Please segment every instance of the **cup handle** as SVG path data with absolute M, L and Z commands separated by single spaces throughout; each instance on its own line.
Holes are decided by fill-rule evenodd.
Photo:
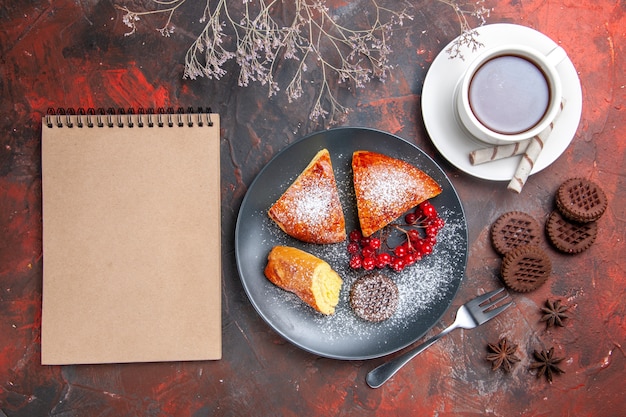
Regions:
M 554 66 L 556 66 L 561 62 L 567 57 L 567 53 L 566 52 L 562 47 L 558 46 L 557 46 L 546 55 L 547 60 Z

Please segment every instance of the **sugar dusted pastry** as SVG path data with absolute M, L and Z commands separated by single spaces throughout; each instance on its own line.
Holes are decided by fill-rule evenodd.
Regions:
M 279 287 L 295 294 L 305 302 L 319 312 L 326 315 L 334 314 L 343 282 L 339 275 L 334 271 L 328 263 L 309 253 L 296 248 L 285 246 L 275 246 L 268 255 L 268 262 L 264 272 L 266 277 L 273 283 Z
M 369 151 L 362 150 L 354 152 L 352 160 L 353 177 L 359 221 L 363 235 L 368 236 L 384 227 L 418 204 L 441 193 L 441 186 L 424 172 L 407 162 L 381 154 Z
M 330 157 L 328 150 L 324 149 L 317 153 L 308 165 L 272 207 L 268 211 L 269 215 L 286 234 L 305 242 L 323 244 L 340 242 L 346 240 L 345 220 Z

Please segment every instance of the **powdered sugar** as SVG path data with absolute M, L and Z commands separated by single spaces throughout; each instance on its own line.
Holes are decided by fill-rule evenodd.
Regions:
M 328 262 L 344 281 L 335 315 L 325 316 L 316 312 L 301 301 L 294 295 L 285 291 L 268 290 L 266 296 L 271 298 L 270 303 L 294 314 L 309 314 L 318 334 L 329 343 L 338 343 L 346 339 L 367 341 L 375 339 L 384 345 L 387 339 L 383 336 L 405 331 L 414 327 L 424 316 L 429 317 L 442 301 L 447 303 L 455 291 L 460 279 L 458 265 L 464 264 L 466 253 L 465 223 L 462 217 L 445 207 L 436 206 L 436 200 L 433 200 L 441 218 L 445 221 L 445 226 L 440 230 L 437 243 L 432 254 L 400 272 L 395 272 L 388 268 L 380 271 L 395 281 L 399 291 L 399 301 L 396 312 L 391 318 L 379 323 L 371 323 L 357 317 L 351 309 L 349 299 L 350 288 L 357 278 L 367 273 L 362 270 L 354 270 L 349 267 L 349 255 L 347 251 L 347 241 L 338 244 L 324 245 L 305 244 L 295 241 L 284 233 L 266 216 L 263 228 L 271 245 L 294 245 Z M 334 167 L 347 224 L 357 224 L 351 172 L 348 165 L 344 164 Z M 380 182 L 374 191 L 381 199 L 394 198 L 394 184 L 407 178 L 392 177 Z M 344 155 L 337 155 L 341 160 Z
M 391 171 L 387 166 L 375 165 L 370 168 L 365 176 L 361 179 L 363 198 L 368 201 L 376 201 L 378 205 L 393 209 L 400 206 L 406 201 L 412 198 L 407 191 L 410 189 L 406 186 L 412 187 L 411 195 L 418 194 L 425 194 L 423 188 L 420 183 L 413 178 L 407 170 L 400 170 L 397 166 Z M 421 190 L 416 190 L 417 187 L 421 187 Z
M 329 215 L 333 202 L 334 185 L 325 179 L 317 178 L 312 181 L 309 181 L 307 185 L 307 192 L 299 199 L 293 202 L 294 221 L 299 223 L 312 224 L 320 224 L 328 220 Z
M 319 322 L 322 332 L 331 339 L 344 337 L 349 334 L 358 334 L 360 338 L 366 339 L 379 332 L 381 326 L 389 329 L 400 328 L 407 328 L 413 318 L 427 311 L 448 294 L 452 282 L 460 277 L 455 276 L 455 267 L 465 255 L 464 250 L 456 251 L 455 247 L 464 248 L 463 226 L 451 221 L 447 211 L 439 214 L 447 223 L 440 232 L 440 237 L 433 253 L 400 272 L 394 272 L 388 268 L 382 271 L 396 282 L 399 292 L 399 303 L 395 314 L 384 323 L 368 323 L 355 316 L 349 305 L 349 289 L 356 279 L 366 272 L 352 270 L 349 266 L 347 252 L 344 245 L 334 245 L 342 248 L 321 248 L 317 256 L 325 258 L 344 280 L 339 304 L 333 317 L 323 317 L 315 314 L 315 320 Z

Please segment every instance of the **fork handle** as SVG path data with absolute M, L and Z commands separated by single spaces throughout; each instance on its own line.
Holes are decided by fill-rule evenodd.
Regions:
M 405 365 L 411 360 L 436 342 L 451 331 L 459 327 L 457 323 L 454 323 L 439 333 L 418 346 L 391 360 L 377 367 L 368 373 L 366 379 L 367 384 L 372 388 L 377 388 L 384 384 L 387 381 Z

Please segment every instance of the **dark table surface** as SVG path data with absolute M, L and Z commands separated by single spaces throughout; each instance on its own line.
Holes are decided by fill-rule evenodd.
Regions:
M 394 30 L 390 63 L 395 66 L 384 83 L 373 81 L 361 89 L 330 86 L 350 112 L 338 126 L 364 126 L 391 132 L 415 144 L 440 165 L 456 187 L 467 216 L 470 253 L 463 281 L 450 309 L 427 334 L 433 335 L 452 321 L 455 308 L 475 295 L 499 286 L 500 259 L 489 243 L 489 227 L 504 211 L 523 210 L 543 222 L 553 208 L 555 190 L 567 177 L 581 176 L 598 182 L 607 194 L 610 206 L 599 221 L 599 235 L 594 245 L 578 256 L 563 255 L 546 245 L 553 264 L 552 279 L 533 293 L 513 294 L 514 307 L 479 329 L 453 332 L 408 365 L 381 389 L 371 389 L 365 384 L 365 373 L 385 360 L 343 361 L 311 355 L 284 340 L 259 317 L 245 294 L 235 264 L 234 227 L 240 205 L 249 185 L 262 168 L 280 150 L 303 136 L 328 126 L 308 118 L 313 102 L 311 87 L 300 99 L 290 104 L 283 94 L 267 98 L 267 86 L 238 87 L 236 75 L 227 75 L 222 80 L 183 80 L 185 51 L 198 35 L 198 20 L 205 4 L 184 4 L 172 17 L 177 29 L 167 38 L 154 30 L 164 19 L 143 17 L 134 36 L 123 36 L 128 31 L 113 1 L 6 0 L 0 4 L 0 416 L 277 416 L 361 415 L 621 416 L 626 407 L 626 276 L 625 251 L 626 3 L 619 1 L 565 0 L 487 1 L 484 6 L 492 9 L 486 23 L 506 22 L 529 26 L 548 35 L 566 50 L 579 74 L 583 95 L 582 117 L 570 147 L 551 166 L 531 177 L 520 195 L 506 191 L 506 182 L 492 182 L 471 177 L 450 164 L 437 151 L 422 124 L 420 100 L 424 78 L 434 58 L 460 31 L 453 9 L 436 0 L 416 2 L 413 20 Z M 221 114 L 223 359 L 213 362 L 46 366 L 40 365 L 41 297 L 42 295 L 40 119 L 49 107 L 144 107 L 208 105 Z M 519 345 L 520 361 L 510 374 L 491 370 L 486 358 L 486 345 L 504 336 Z M 554 348 L 564 371 L 550 384 L 529 370 L 533 350 Z M 540 322 L 540 306 L 548 299 L 559 299 L 571 306 L 564 328 L 548 328 Z M 340 18 L 354 13 L 350 2 L 333 1 L 328 5 Z M 320 73 L 310 68 L 307 81 L 315 81 Z M 226 64 L 229 74 L 237 74 L 235 63 Z

